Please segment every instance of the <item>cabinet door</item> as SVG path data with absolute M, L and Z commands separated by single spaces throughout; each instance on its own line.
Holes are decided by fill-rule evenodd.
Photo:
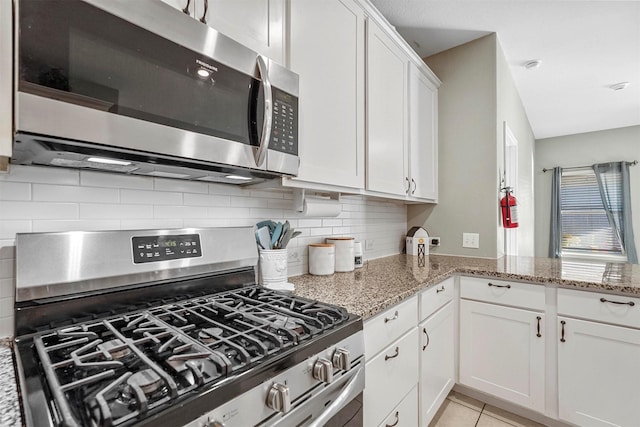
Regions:
M 405 161 L 407 161 L 405 124 L 406 112 L 407 72 L 408 60 L 401 48 L 374 22 L 368 19 L 367 42 L 367 129 L 367 190 L 376 191 L 406 196 L 410 182 Z
M 417 387 L 414 387 L 404 398 L 396 408 L 394 408 L 391 412 L 379 425 L 379 427 L 416 427 L 418 424 L 418 394 Z
M 419 368 L 418 355 L 416 349 L 418 342 L 417 328 L 414 326 L 410 331 L 392 344 L 375 357 L 366 363 L 366 382 L 363 394 L 363 414 L 364 426 L 376 426 L 382 422 L 418 382 L 417 373 Z
M 284 64 L 285 57 L 284 52 L 284 34 L 286 26 L 285 17 L 285 0 L 208 0 L 208 5 L 206 17 L 207 24 L 218 31 L 259 53 L 279 63 Z M 198 19 L 203 14 L 198 3 L 196 13 Z
M 544 321 L 544 314 L 532 311 L 464 300 L 460 301 L 460 379 L 461 383 L 517 404 L 540 412 L 544 411 L 544 374 L 545 370 Z
M 300 77 L 300 91 L 299 104 L 300 118 L 299 129 L 301 162 L 297 180 L 362 189 L 364 184 L 364 12 L 353 0 L 295 0 L 290 4 L 290 49 L 291 67 Z
M 559 326 L 558 361 L 559 418 L 579 426 L 637 426 L 640 421 L 640 393 L 637 388 L 640 383 L 640 330 L 566 318 L 558 317 Z
M 427 199 L 436 201 L 438 194 L 438 180 L 437 123 L 437 89 L 415 65 L 411 64 L 410 69 L 410 75 L 409 98 L 410 102 L 409 117 L 409 155 L 411 187 L 410 196 L 414 198 Z
M 454 303 L 450 302 L 425 321 L 419 325 L 419 332 L 421 336 L 420 353 L 420 426 L 428 426 L 433 417 L 455 383 L 455 366 L 454 343 L 455 332 L 454 327 Z

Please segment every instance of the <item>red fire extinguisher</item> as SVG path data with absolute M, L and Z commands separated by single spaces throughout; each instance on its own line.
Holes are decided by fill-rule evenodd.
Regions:
M 502 224 L 504 228 L 518 228 L 518 223 L 517 200 L 511 193 L 511 187 L 502 188 L 506 193 L 504 197 L 500 201 L 501 210 L 502 216 Z

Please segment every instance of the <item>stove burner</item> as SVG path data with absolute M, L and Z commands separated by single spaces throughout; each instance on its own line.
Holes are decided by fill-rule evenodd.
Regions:
M 201 330 L 198 334 L 198 338 L 203 342 L 207 344 L 213 343 L 213 342 L 217 341 L 219 337 L 221 337 L 223 332 L 222 328 L 216 327 L 206 328 Z
M 122 340 L 116 338 L 112 340 L 102 343 L 97 346 L 98 350 L 109 353 L 112 359 L 117 360 L 124 358 L 128 356 L 132 353 L 130 348 L 126 346 L 123 347 L 124 344 Z
M 163 384 L 162 378 L 152 369 L 145 369 L 132 375 L 127 379 L 127 383 L 132 387 L 136 386 L 140 388 L 146 395 L 150 395 L 159 389 Z
M 299 335 L 304 335 L 304 330 L 303 326 L 296 322 L 296 319 L 291 319 L 290 317 L 282 316 L 278 316 L 273 322 L 273 326 L 276 328 L 283 328 L 294 332 Z

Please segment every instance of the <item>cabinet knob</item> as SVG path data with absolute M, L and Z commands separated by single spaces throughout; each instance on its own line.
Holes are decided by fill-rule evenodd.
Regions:
M 272 409 L 276 411 L 284 413 L 288 412 L 291 408 L 291 401 L 289 389 L 286 385 L 279 383 L 274 383 L 270 389 L 267 396 L 267 406 Z
M 349 351 L 343 348 L 337 348 L 332 355 L 332 359 L 333 365 L 336 369 L 347 370 L 351 369 L 350 359 L 350 355 Z
M 324 358 L 320 358 L 314 363 L 312 371 L 313 378 L 324 383 L 328 384 L 333 381 L 333 364 L 328 360 Z

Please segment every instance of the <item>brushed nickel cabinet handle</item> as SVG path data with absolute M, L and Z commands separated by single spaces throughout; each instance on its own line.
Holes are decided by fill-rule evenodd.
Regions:
M 204 0 L 204 11 L 201 18 L 200 17 L 200 22 L 204 23 L 205 24 L 207 23 L 206 18 L 206 17 L 208 10 L 208 0 Z
M 622 302 L 610 300 L 604 299 L 606 298 L 602 298 L 599 300 L 603 303 L 609 303 L 621 305 L 628 305 L 632 307 L 635 306 L 635 302 L 631 301 L 627 302 Z
M 561 337 L 560 341 L 564 343 L 565 341 L 566 343 L 565 334 L 565 325 L 566 323 L 563 319 L 561 322 L 562 327 L 561 328 Z
M 399 356 L 399 347 L 396 347 L 395 350 L 395 354 L 391 356 L 385 355 L 385 361 L 395 358 Z
M 190 13 L 189 8 L 191 1 L 192 0 L 187 0 L 186 6 L 182 9 L 183 13 L 187 14 L 188 16 Z
M 500 285 L 494 284 L 490 282 L 489 281 L 488 286 L 492 287 L 501 288 L 505 288 L 510 289 L 511 287 L 512 286 L 508 284 L 506 285 Z
M 422 350 L 425 351 L 428 346 L 430 342 L 430 338 L 428 333 L 427 332 L 426 328 L 423 328 L 423 332 L 426 336 L 427 340 L 426 344 L 423 346 Z
M 392 424 L 386 424 L 385 427 L 392 427 L 396 426 L 399 422 L 399 411 L 396 411 L 395 415 L 396 421 Z
M 385 323 L 387 323 L 394 320 L 398 319 L 398 315 L 399 315 L 398 311 L 396 309 L 394 316 L 390 318 L 385 317 L 384 322 Z
M 540 330 L 541 315 L 536 317 L 537 321 L 537 337 L 542 337 Z

